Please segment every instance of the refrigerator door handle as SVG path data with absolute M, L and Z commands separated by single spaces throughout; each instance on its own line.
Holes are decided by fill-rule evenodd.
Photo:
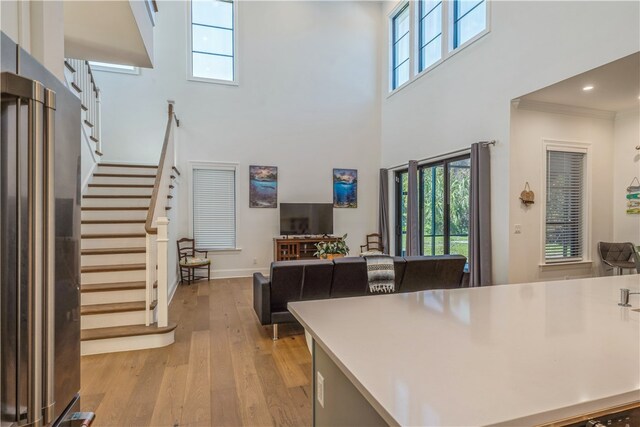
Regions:
M 44 233 L 45 229 L 44 218 L 45 191 L 44 186 L 44 145 L 45 133 L 44 120 L 45 88 L 40 82 L 7 72 L 3 72 L 0 77 L 1 93 L 14 96 L 27 102 L 27 185 L 28 243 L 29 247 L 27 259 L 28 270 L 27 278 L 27 362 L 26 425 L 38 427 L 43 426 L 43 390 L 42 386 L 43 356 L 43 287 L 45 280 L 44 262 L 45 258 Z M 18 400 L 18 409 L 22 405 Z
M 43 395 L 43 420 L 45 425 L 49 424 L 54 421 L 55 411 L 54 379 L 55 353 L 55 191 L 54 183 L 55 137 L 55 92 L 45 88 L 44 119 L 44 140 L 43 149 L 44 153 L 43 166 L 44 208 L 44 319 L 43 330 L 44 334 Z
M 27 330 L 28 338 L 27 355 L 27 425 L 38 426 L 42 425 L 42 368 L 43 288 L 44 271 L 43 266 L 44 251 L 43 238 L 43 150 L 43 104 L 31 98 L 28 102 L 28 232 L 29 245 L 28 266 L 28 317 Z

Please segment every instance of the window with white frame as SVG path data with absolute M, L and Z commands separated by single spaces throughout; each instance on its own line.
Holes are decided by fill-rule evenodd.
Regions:
M 93 61 L 89 61 L 92 70 L 101 71 L 114 72 L 128 74 L 139 74 L 140 70 L 138 67 L 127 65 L 108 63 Z
M 392 47 L 391 51 L 392 59 L 392 89 L 397 88 L 409 80 L 410 74 L 410 52 L 411 48 L 410 29 L 410 11 L 409 2 L 403 4 L 392 18 Z
M 443 5 L 442 1 L 421 0 L 419 4 L 419 24 L 418 28 L 419 34 L 419 71 L 424 70 L 438 61 L 442 58 L 442 52 L 443 42 L 442 38 L 443 18 Z
M 236 248 L 236 171 L 235 166 L 217 166 L 203 167 L 194 165 L 192 172 L 192 220 L 193 236 L 197 248 L 212 250 L 227 250 Z
M 546 152 L 546 198 L 544 263 L 581 261 L 584 259 L 585 240 L 586 196 L 586 149 L 577 148 L 547 147 Z
M 405 83 L 411 81 L 424 71 L 434 67 L 439 63 L 451 57 L 456 51 L 478 39 L 488 31 L 489 0 L 421 0 L 400 3 L 390 15 L 390 91 L 394 90 Z M 412 36 L 414 31 L 413 26 L 418 36 Z M 415 55 L 416 61 L 410 60 Z
M 455 0 L 453 3 L 453 50 L 462 45 L 486 29 L 486 9 L 487 5 L 486 0 Z
M 195 80 L 230 82 L 236 81 L 235 52 L 235 5 L 233 1 L 225 0 L 193 0 L 189 3 L 191 20 L 190 43 L 191 47 L 190 62 L 190 77 Z

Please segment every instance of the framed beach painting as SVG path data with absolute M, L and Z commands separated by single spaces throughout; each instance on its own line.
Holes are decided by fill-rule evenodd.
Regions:
M 250 184 L 250 208 L 277 208 L 277 167 L 269 166 L 249 166 Z
M 333 202 L 334 208 L 357 208 L 357 169 L 333 169 Z

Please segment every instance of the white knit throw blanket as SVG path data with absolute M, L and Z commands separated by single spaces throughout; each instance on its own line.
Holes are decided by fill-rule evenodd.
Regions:
M 364 255 L 367 265 L 367 270 L 369 289 L 371 293 L 392 293 L 395 289 L 395 277 L 393 257 L 385 255 Z

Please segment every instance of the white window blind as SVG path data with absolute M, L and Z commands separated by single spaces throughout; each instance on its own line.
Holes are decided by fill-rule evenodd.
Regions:
M 193 231 L 196 247 L 204 249 L 236 249 L 236 226 L 235 209 L 236 205 L 235 184 L 235 169 L 193 169 Z
M 578 261 L 583 259 L 585 189 L 584 185 L 585 175 L 585 152 L 569 151 L 556 151 L 548 150 L 546 161 L 546 229 L 545 262 Z

